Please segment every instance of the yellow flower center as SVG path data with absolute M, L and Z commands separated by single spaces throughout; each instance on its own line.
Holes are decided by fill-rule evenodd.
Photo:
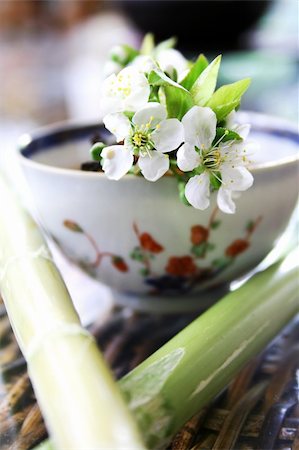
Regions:
M 139 147 L 143 147 L 148 141 L 148 136 L 140 132 L 136 132 L 132 137 L 132 141 L 134 145 L 135 146 Z
M 212 149 L 203 153 L 203 165 L 208 169 L 213 170 L 217 170 L 219 167 L 221 163 L 221 154 L 219 150 L 217 149 Z
M 154 144 L 151 139 L 151 131 L 147 125 L 142 125 L 142 126 L 134 129 L 132 132 L 130 139 L 131 144 L 135 152 L 136 156 L 141 154 L 142 155 L 149 154 L 150 151 L 154 149 Z

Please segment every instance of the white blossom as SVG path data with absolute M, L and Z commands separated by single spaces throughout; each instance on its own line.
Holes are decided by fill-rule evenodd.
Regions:
M 109 113 L 113 113 L 126 111 L 135 112 L 147 104 L 150 93 L 150 87 L 147 79 L 144 74 L 132 66 L 128 66 L 122 70 L 117 74 L 112 74 L 103 82 L 102 95 L 102 103 L 101 107 L 104 115 Z
M 236 191 L 244 191 L 251 187 L 253 181 L 253 177 L 246 167 L 248 161 L 244 138 L 248 136 L 249 126 L 242 125 L 234 129 L 243 139 L 223 142 L 221 137 L 215 144 L 217 120 L 215 113 L 208 107 L 193 106 L 185 115 L 182 120 L 184 128 L 184 145 L 178 150 L 177 157 L 177 163 L 179 168 L 183 171 L 191 171 L 196 169 L 198 173 L 194 176 L 190 178 L 186 185 L 185 192 L 186 197 L 190 204 L 196 208 L 201 209 L 205 209 L 209 206 L 210 200 L 210 177 L 213 176 L 221 183 L 217 196 L 217 202 L 220 209 L 224 212 L 231 214 L 235 212 L 235 204 L 233 201 L 233 193 Z
M 150 181 L 155 181 L 164 175 L 169 170 L 169 157 L 166 153 L 176 149 L 183 142 L 183 125 L 178 119 L 172 118 L 167 120 L 167 112 L 165 107 L 158 103 L 150 102 L 135 113 L 131 121 L 123 113 L 116 113 L 107 115 L 104 119 L 105 127 L 115 135 L 118 142 L 124 141 L 124 145 L 117 145 L 108 147 L 102 152 L 103 162 L 103 169 L 109 179 L 119 179 L 129 171 L 132 166 L 134 159 L 134 154 L 138 159 L 138 165 L 144 177 Z
M 171 48 L 162 50 L 154 57 L 149 55 L 139 55 L 132 61 L 131 65 L 136 68 L 142 72 L 147 74 L 154 70 L 161 70 L 166 73 L 172 78 L 174 78 L 175 72 L 180 81 L 188 71 L 188 62 L 180 52 L 176 50 Z
M 135 57 L 131 64 L 134 67 L 143 73 L 149 73 L 153 70 L 158 69 L 158 65 L 157 64 L 151 56 L 147 55 L 137 55 L 139 56 Z
M 114 180 L 118 180 L 124 176 L 128 172 L 132 166 L 133 162 L 133 155 L 131 151 L 122 145 L 115 145 L 104 148 L 101 154 L 102 158 L 103 158 L 102 165 L 103 170 L 108 178 Z
M 170 49 L 165 49 L 158 53 L 157 57 L 157 61 L 162 71 L 166 72 L 172 79 L 176 71 L 176 73 L 179 81 L 183 78 L 183 74 L 185 74 L 188 67 L 188 61 L 184 57 L 179 51 L 175 49 L 169 48 Z

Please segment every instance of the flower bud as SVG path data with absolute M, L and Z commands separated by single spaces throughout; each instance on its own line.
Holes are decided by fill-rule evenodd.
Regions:
M 82 233 L 84 232 L 83 230 L 77 223 L 70 220 L 64 220 L 63 225 L 64 223 L 64 226 L 70 230 L 70 231 Z
M 110 54 L 110 56 L 112 60 L 121 64 L 125 64 L 125 62 L 128 56 L 127 52 L 124 47 L 125 46 L 120 45 L 116 45 L 111 49 Z

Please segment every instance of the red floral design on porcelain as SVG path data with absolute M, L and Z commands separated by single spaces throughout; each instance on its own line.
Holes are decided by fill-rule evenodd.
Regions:
M 163 273 L 158 275 L 153 268 L 156 258 L 167 250 L 162 244 L 147 231 L 141 232 L 137 224 L 133 222 L 133 228 L 138 244 L 131 252 L 130 259 L 140 264 L 139 274 L 143 277 L 145 284 L 152 286 L 148 293 L 154 295 L 161 293 L 186 292 L 192 290 L 199 284 L 213 277 L 228 268 L 240 254 L 244 253 L 250 246 L 250 239 L 261 220 L 261 216 L 247 224 L 244 237 L 234 239 L 225 249 L 223 256 L 207 262 L 203 266 L 203 261 L 207 260 L 207 254 L 215 249 L 215 244 L 211 242 L 212 231 L 221 226 L 221 221 L 215 219 L 220 210 L 216 207 L 211 213 L 207 226 L 198 224 L 191 226 L 190 237 L 191 247 L 188 254 L 182 255 L 169 255 Z M 81 266 L 92 274 L 94 270 L 99 268 L 103 259 L 108 257 L 113 267 L 124 274 L 130 270 L 129 265 L 125 258 L 106 251 L 101 251 L 93 238 L 78 223 L 68 219 L 63 222 L 66 228 L 73 232 L 82 234 L 90 244 L 95 254 L 95 258 L 89 262 L 81 261 Z

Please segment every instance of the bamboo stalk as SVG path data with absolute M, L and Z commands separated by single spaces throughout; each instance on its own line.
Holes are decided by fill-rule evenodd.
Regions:
M 299 311 L 298 284 L 298 251 L 293 251 L 283 262 L 277 263 L 262 272 L 255 275 L 238 289 L 230 293 L 152 355 L 119 382 L 121 389 L 126 396 L 129 407 L 137 421 L 149 448 L 156 449 L 165 447 L 174 435 L 186 421 L 207 404 L 222 390 L 251 358 L 260 352 Z
M 135 423 L 132 419 L 120 393 L 91 335 L 81 327 L 79 319 L 66 288 L 37 226 L 28 214 L 22 209 L 14 195 L 0 176 L 0 195 L 2 211 L 0 217 L 0 288 L 15 335 L 28 364 L 28 369 L 39 404 L 56 448 L 61 450 L 72 449 L 83 449 L 140 450 L 144 447 Z
M 184 423 L 219 394 L 247 362 L 264 348 L 299 311 L 298 286 L 298 251 L 293 251 L 288 257 L 257 274 L 240 287 L 226 296 L 197 319 L 121 380 L 119 385 L 127 400 L 128 406 L 135 417 L 148 447 L 152 449 L 164 449 Z M 39 450 L 53 450 L 46 441 Z

